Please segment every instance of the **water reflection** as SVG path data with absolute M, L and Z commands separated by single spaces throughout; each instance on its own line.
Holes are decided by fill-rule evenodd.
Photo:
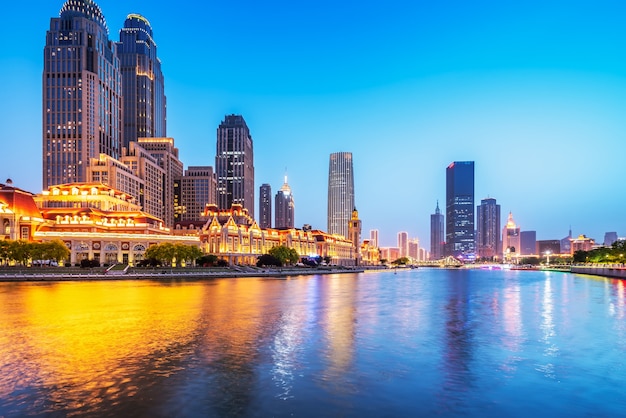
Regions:
M 181 282 L 128 281 L 0 284 L 0 417 L 25 416 L 204 416 L 208 417 L 325 416 L 475 416 L 486 417 L 543 415 L 550 416 L 619 416 L 626 408 L 621 383 L 625 374 L 623 353 L 626 349 L 625 292 L 623 281 L 590 279 L 568 274 L 427 270 L 403 272 L 273 279 L 250 278 Z

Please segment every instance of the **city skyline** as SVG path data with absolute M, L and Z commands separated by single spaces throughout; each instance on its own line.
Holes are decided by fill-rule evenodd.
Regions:
M 226 39 L 225 21 L 210 25 L 187 24 L 184 32 L 171 22 L 189 22 L 188 11 L 171 10 L 165 3 L 97 1 L 109 26 L 109 39 L 115 42 L 128 14 L 138 13 L 150 21 L 159 50 L 168 101 L 168 136 L 175 139 L 185 167 L 215 164 L 214 131 L 226 114 L 243 114 L 255 138 L 255 184 L 276 184 L 285 166 L 290 166 L 290 186 L 298 198 L 297 226 L 307 223 L 318 229 L 326 225 L 326 167 L 328 154 L 344 150 L 354 153 L 355 201 L 365 230 L 379 229 L 381 246 L 392 245 L 399 230 L 419 238 L 426 249 L 432 203 L 445 197 L 445 174 L 443 170 L 451 161 L 476 161 L 476 201 L 493 195 L 506 213 L 514 212 L 522 230 L 537 230 L 537 239 L 561 239 L 572 225 L 573 235 L 585 234 L 600 242 L 607 231 L 625 232 L 619 211 L 625 200 L 619 175 L 621 151 L 625 130 L 622 116 L 626 110 L 626 65 L 622 60 L 625 35 L 621 23 L 624 7 L 610 2 L 578 3 L 579 8 L 563 2 L 509 6 L 487 1 L 478 6 L 452 2 L 451 7 L 417 5 L 407 2 L 361 4 L 358 9 L 345 4 L 335 5 L 333 16 L 325 12 L 330 3 L 322 2 L 312 9 L 245 3 L 240 11 L 242 31 Z M 57 16 L 64 1 L 33 1 L 28 26 L 16 43 L 10 24 L 0 29 L 4 41 L 0 77 L 3 81 L 1 123 L 6 128 L 0 176 L 11 177 L 17 187 L 36 192 L 41 191 L 41 87 L 45 33 L 53 16 Z M 194 3 L 194 15 L 216 16 L 228 13 L 231 6 Z M 245 58 L 250 65 L 214 65 L 227 55 Z M 208 56 L 191 67 L 185 58 L 200 50 Z M 8 15 L 18 15 L 24 7 L 13 1 L 6 6 Z M 390 208 L 402 208 L 402 216 L 388 216 Z

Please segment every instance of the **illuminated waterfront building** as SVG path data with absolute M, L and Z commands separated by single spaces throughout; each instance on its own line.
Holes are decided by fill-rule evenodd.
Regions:
M 594 248 L 595 244 L 595 240 L 591 238 L 585 237 L 587 236 L 581 234 L 576 238 L 571 240 L 570 253 L 572 255 L 578 251 L 582 251 L 586 252 L 590 251 Z
M 537 254 L 537 248 L 536 231 L 520 231 L 520 235 L 521 255 L 533 255 Z
M 502 253 L 501 249 L 500 228 L 501 223 L 500 212 L 500 205 L 496 204 L 496 199 L 492 198 L 481 199 L 481 203 L 477 208 L 477 251 L 478 257 L 487 259 L 500 258 Z
M 520 227 L 516 225 L 513 219 L 511 211 L 508 216 L 507 222 L 503 229 L 502 234 L 502 247 L 504 259 L 508 261 L 518 258 L 520 254 L 521 248 Z
M 153 32 L 149 21 L 144 17 L 138 14 L 129 14 L 119 34 L 120 41 L 116 44 L 122 78 L 123 116 L 123 134 L 124 146 L 128 147 L 130 142 L 142 137 L 166 137 L 166 100 L 164 88 L 164 79 L 161 69 L 161 63 L 157 55 L 157 46 L 153 38 Z
M 471 260 L 475 258 L 474 210 L 474 161 L 469 161 L 451 163 L 446 170 L 446 232 L 445 255 L 449 255 L 466 260 Z
M 253 142 L 247 125 L 242 115 L 227 115 L 217 129 L 216 158 L 215 167 L 217 178 L 217 204 L 220 209 L 229 210 L 233 204 L 241 204 L 254 219 L 254 171 Z
M 103 154 L 119 159 L 122 147 L 122 99 L 120 66 L 115 43 L 108 39 L 108 27 L 99 6 L 91 0 L 67 0 L 61 8 L 59 17 L 51 18 L 44 51 L 43 80 L 42 127 L 43 183 L 44 189 L 52 185 L 86 181 L 88 161 Z
M 168 227 L 174 226 L 174 209 L 176 205 L 174 187 L 175 181 L 180 179 L 183 175 L 183 164 L 179 159 L 179 150 L 175 146 L 173 138 L 139 138 L 138 143 L 144 149 L 156 160 L 158 164 L 163 170 L 163 178 L 162 183 L 163 187 L 162 194 L 162 198 L 164 209 L 164 215 L 162 219 Z
M 34 202 L 32 193 L 20 189 L 13 186 L 11 179 L 7 179 L 6 184 L 0 184 L 0 240 L 22 240 L 31 241 L 37 229 L 44 221 L 39 210 Z
M 399 249 L 399 256 L 402 257 L 408 257 L 409 255 L 409 243 L 408 232 L 402 231 L 397 234 L 397 245 Z
M 272 203 L 271 186 L 266 183 L 260 187 L 259 202 L 259 227 L 266 229 L 272 227 Z
M 373 247 L 379 247 L 379 230 L 375 229 L 371 229 L 373 230 L 370 230 L 370 234 L 369 245 Z
M 39 226 L 33 237 L 34 240 L 43 242 L 57 240 L 63 241 L 71 251 L 70 264 L 75 265 L 86 259 L 95 260 L 103 264 L 113 264 L 117 263 L 134 264 L 143 259 L 145 251 L 150 245 L 166 242 L 200 246 L 199 236 L 173 236 L 160 219 L 141 211 L 137 200 L 132 196 L 100 183 L 76 183 L 66 185 L 52 186 L 47 190 L 33 198 L 45 222 Z
M 420 252 L 419 239 L 417 238 L 413 238 L 408 241 L 408 249 L 407 256 L 413 261 L 421 261 Z
M 537 251 L 539 256 L 542 257 L 548 255 L 556 255 L 561 253 L 560 240 L 537 240 Z
M 435 213 L 430 215 L 430 258 L 433 260 L 439 260 L 444 258 L 444 246 L 445 242 L 444 227 L 444 217 L 440 210 L 437 202 Z
M 202 220 L 206 221 L 204 214 L 206 205 L 216 205 L 216 177 L 212 166 L 190 166 L 179 181 L 180 182 L 179 203 L 178 209 L 175 214 L 176 221 L 185 221 L 197 223 Z
M 295 205 L 291 189 L 287 182 L 287 176 L 285 176 L 285 181 L 281 188 L 277 193 L 275 197 L 275 222 L 274 227 L 278 229 L 287 228 L 293 228 L 295 220 Z
M 348 152 L 339 152 L 330 154 L 328 185 L 328 204 L 327 219 L 328 233 L 341 235 L 347 238 L 348 234 L 348 227 L 352 212 L 355 206 L 353 166 L 352 153 Z

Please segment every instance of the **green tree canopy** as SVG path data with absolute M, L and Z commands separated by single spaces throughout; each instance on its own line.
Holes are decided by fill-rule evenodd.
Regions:
M 292 264 L 297 263 L 299 259 L 299 255 L 295 249 L 284 246 L 278 246 L 271 248 L 268 252 L 268 254 L 271 255 L 280 261 L 281 265 Z

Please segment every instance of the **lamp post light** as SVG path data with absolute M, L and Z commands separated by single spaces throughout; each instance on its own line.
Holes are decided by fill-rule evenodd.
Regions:
M 550 250 L 549 250 L 545 252 L 547 258 L 547 262 L 546 265 L 549 266 L 550 259 L 549 261 L 549 259 L 551 252 Z

